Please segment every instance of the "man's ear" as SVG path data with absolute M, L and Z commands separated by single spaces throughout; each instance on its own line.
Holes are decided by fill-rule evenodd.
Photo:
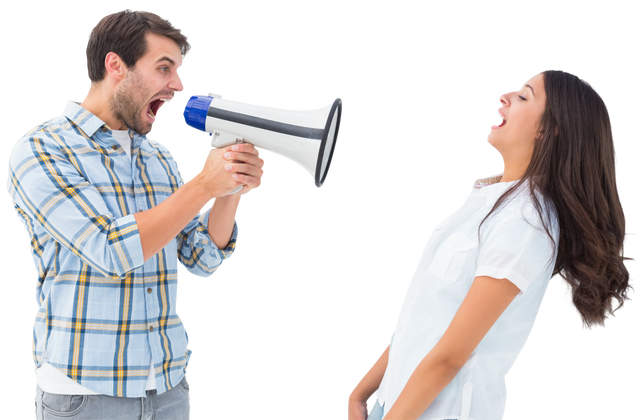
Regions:
M 120 57 L 114 52 L 109 52 L 105 58 L 105 66 L 107 75 L 117 80 L 123 80 L 126 76 L 127 71 L 127 67 Z

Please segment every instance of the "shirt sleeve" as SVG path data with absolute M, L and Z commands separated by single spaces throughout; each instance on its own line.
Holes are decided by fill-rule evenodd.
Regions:
M 211 206 L 197 216 L 179 233 L 177 238 L 178 260 L 183 270 L 192 277 L 202 280 L 211 279 L 221 270 L 225 263 L 232 260 L 236 253 L 240 239 L 240 222 L 236 219 L 229 243 L 225 249 L 219 249 L 209 235 L 208 225 Z M 180 186 L 184 185 L 186 180 L 178 159 L 170 146 L 162 141 L 166 160 L 174 162 L 173 170 Z
M 225 249 L 219 249 L 210 237 L 208 229 L 209 214 L 211 211 L 211 206 L 207 210 L 201 213 L 186 226 L 178 236 L 178 260 L 184 271 L 192 277 L 202 280 L 213 278 L 221 270 L 225 263 L 232 260 L 236 253 L 240 239 L 240 224 L 236 218 L 230 242 Z
M 531 217 L 510 217 L 502 221 L 499 212 L 495 215 L 492 225 L 482 231 L 478 257 L 477 268 L 475 276 L 488 276 L 500 279 L 505 278 L 513 283 L 524 293 L 534 281 L 542 276 L 550 277 L 555 263 L 555 257 L 553 244 L 536 215 Z M 553 230 L 552 235 L 556 236 Z
M 51 133 L 39 132 L 20 140 L 14 149 L 10 158 L 8 188 L 16 206 L 34 222 L 38 224 L 56 241 L 62 246 L 68 249 L 80 259 L 106 276 L 121 278 L 127 273 L 143 265 L 144 261 L 137 223 L 133 215 L 116 218 L 109 210 L 97 189 L 81 174 L 81 163 L 74 159 L 74 154 L 68 150 Z

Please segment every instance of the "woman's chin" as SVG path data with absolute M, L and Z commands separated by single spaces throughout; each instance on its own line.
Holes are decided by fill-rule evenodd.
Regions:
M 491 136 L 489 131 L 488 130 L 485 134 L 484 132 L 484 141 L 488 148 L 489 147 L 493 147 L 493 145 L 491 143 Z
M 484 142 L 487 146 L 488 148 L 492 150 L 498 154 L 498 150 L 496 148 L 495 138 L 494 140 L 488 130 L 484 136 Z

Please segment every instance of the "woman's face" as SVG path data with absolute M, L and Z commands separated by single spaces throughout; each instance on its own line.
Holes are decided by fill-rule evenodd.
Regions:
M 503 119 L 502 123 L 498 126 L 493 126 L 488 137 L 488 142 L 499 151 L 507 164 L 528 165 L 532 155 L 534 144 L 539 132 L 539 124 L 545 108 L 546 98 L 543 74 L 538 74 L 525 83 L 520 90 L 502 95 L 499 99 L 503 106 L 498 111 Z

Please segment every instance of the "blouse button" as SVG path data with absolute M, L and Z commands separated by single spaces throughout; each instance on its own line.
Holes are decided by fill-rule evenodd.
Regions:
M 110 148 L 112 148 L 112 150 L 117 150 L 118 146 L 116 145 L 114 145 Z
M 148 293 L 152 293 L 152 289 L 150 288 L 148 288 L 147 291 Z
M 154 329 L 153 326 L 150 326 L 149 329 L 150 332 L 153 332 Z

